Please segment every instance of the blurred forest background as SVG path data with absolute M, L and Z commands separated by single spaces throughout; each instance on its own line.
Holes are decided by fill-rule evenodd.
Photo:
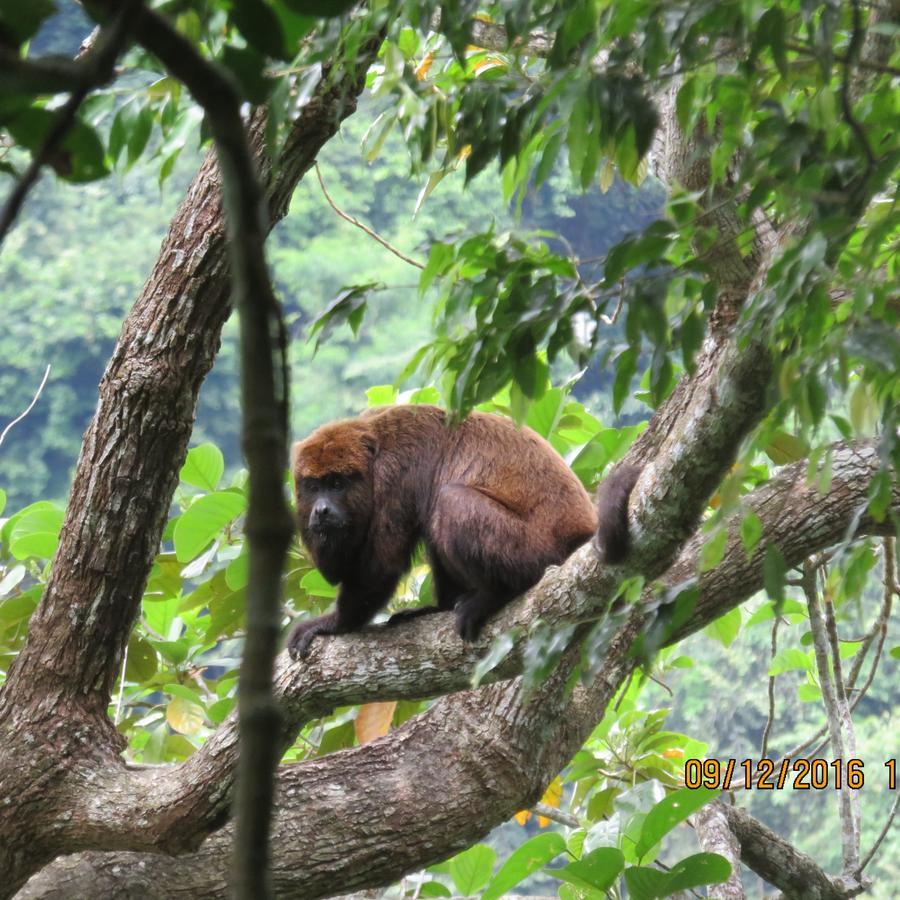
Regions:
M 45 174 L 0 255 L 0 277 L 5 315 L 0 337 L 0 428 L 28 407 L 48 363 L 53 369 L 34 410 L 10 432 L 0 450 L 0 485 L 8 494 L 7 513 L 40 499 L 64 501 L 84 429 L 94 409 L 97 387 L 124 316 L 150 270 L 169 221 L 200 161 L 199 122 L 195 120 L 149 158 L 96 184 L 64 185 Z M 368 387 L 393 382 L 413 353 L 430 336 L 431 310 L 416 294 L 417 271 L 335 214 L 311 172 L 294 195 L 289 217 L 275 228 L 267 252 L 292 333 L 292 427 L 296 438 L 325 421 L 364 409 Z M 445 179 L 413 215 L 425 180 L 410 176 L 406 149 L 393 134 L 367 166 L 364 131 L 375 116 L 370 98 L 319 157 L 322 176 L 335 203 L 411 256 L 423 259 L 428 241 L 452 235 L 466 225 L 510 227 L 517 214 L 504 203 L 500 181 L 492 168 L 463 190 L 463 172 Z M 667 727 L 710 741 L 710 757 L 756 757 L 767 716 L 771 617 L 751 617 L 762 601 L 684 643 L 669 661 L 664 684 L 643 698 L 673 709 Z M 558 232 L 581 257 L 598 257 L 630 231 L 638 230 L 660 216 L 663 189 L 650 178 L 638 189 L 617 181 L 604 193 L 596 186 L 584 194 L 572 193 L 562 173 L 524 200 L 517 228 Z M 864 845 L 871 844 L 891 805 L 882 761 L 897 754 L 896 690 L 900 661 L 889 659 L 855 714 L 860 755 L 866 762 Z M 755 791 L 746 801 L 751 812 L 833 871 L 841 866 L 835 792 Z M 192 445 L 211 440 L 223 451 L 228 472 L 240 468 L 236 327 L 232 320 L 214 369 L 204 385 Z M 774 758 L 823 724 L 821 705 L 801 700 L 805 671 L 780 676 L 776 732 L 769 743 Z M 370 282 L 385 285 L 373 294 L 358 337 L 341 327 L 315 354 L 306 337 L 310 325 L 345 285 Z M 579 380 L 572 393 L 606 424 L 640 421 L 650 410 L 631 399 L 618 422 L 612 419 L 611 375 L 598 360 Z M 73 55 L 91 26 L 74 4 L 58 4 L 62 10 L 40 37 L 34 51 Z M 900 841 L 888 839 L 871 871 L 882 897 L 897 896 L 889 885 L 900 885 Z M 867 602 L 877 605 L 880 586 L 874 578 L 866 590 Z M 161 184 L 159 158 L 174 159 Z M 554 372 L 557 384 L 575 373 Z

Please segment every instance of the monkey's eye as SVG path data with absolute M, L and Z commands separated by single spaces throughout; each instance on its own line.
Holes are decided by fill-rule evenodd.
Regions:
M 324 477 L 322 480 L 325 487 L 330 490 L 340 490 L 344 487 L 345 481 L 344 476 L 337 474 L 331 474 Z

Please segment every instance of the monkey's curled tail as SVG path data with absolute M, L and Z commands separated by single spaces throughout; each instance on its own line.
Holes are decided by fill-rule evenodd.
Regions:
M 616 564 L 623 561 L 629 550 L 628 505 L 630 494 L 641 472 L 641 467 L 636 465 L 618 465 L 600 485 L 597 492 L 597 505 L 599 522 L 595 542 L 602 561 L 608 564 Z

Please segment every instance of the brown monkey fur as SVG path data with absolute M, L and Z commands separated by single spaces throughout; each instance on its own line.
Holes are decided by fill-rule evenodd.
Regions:
M 292 656 L 304 656 L 314 636 L 358 631 L 389 601 L 401 577 L 408 571 L 416 544 L 422 540 L 430 563 L 437 606 L 399 614 L 392 619 L 455 608 L 457 628 L 464 640 L 475 639 L 488 618 L 539 581 L 548 565 L 558 565 L 594 535 L 607 562 L 617 562 L 627 553 L 627 502 L 639 470 L 620 466 L 601 487 L 599 516 L 582 484 L 548 442 L 534 432 L 498 415 L 474 413 L 460 423 L 449 427 L 442 410 L 428 405 L 382 407 L 352 419 L 326 424 L 294 446 L 293 459 L 299 527 L 303 541 L 326 580 L 340 587 L 334 612 L 295 624 L 287 643 Z

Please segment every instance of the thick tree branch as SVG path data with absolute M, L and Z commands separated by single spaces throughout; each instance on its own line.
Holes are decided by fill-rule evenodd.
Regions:
M 863 884 L 842 879 L 832 879 L 807 855 L 795 848 L 782 838 L 741 809 L 722 802 L 716 802 L 716 806 L 724 813 L 730 828 L 740 844 L 742 861 L 762 878 L 784 892 L 785 898 L 792 900 L 846 900 L 861 893 L 866 888 Z
M 545 776 L 566 763 L 637 662 L 630 654 L 632 642 L 654 612 L 637 609 L 610 642 L 601 671 L 589 689 L 578 688 L 569 700 L 552 684 L 523 704 L 516 681 L 448 696 L 407 726 L 372 744 L 279 770 L 279 812 L 273 834 L 276 888 L 310 897 L 324 895 L 339 876 L 342 889 L 387 882 L 465 846 L 540 796 Z M 776 541 L 791 564 L 842 540 L 865 500 L 868 480 L 879 468 L 878 454 L 872 444 L 835 446 L 832 486 L 824 497 L 805 483 L 805 461 L 784 468 L 774 480 L 744 499 L 763 521 L 763 538 L 753 560 L 748 560 L 739 535 L 740 514 L 730 523 L 728 544 L 720 566 L 700 575 L 700 596 L 691 618 L 669 641 L 679 640 L 740 603 L 761 587 L 761 558 L 768 541 Z M 294 696 L 287 705 L 294 726 L 306 715 L 326 713 L 335 706 L 389 697 L 430 695 L 466 686 L 472 660 L 453 632 L 451 617 L 437 615 L 392 628 L 332 638 L 315 651 L 306 667 L 282 663 L 277 688 Z M 188 762 L 168 770 L 153 768 L 97 780 L 78 811 L 78 819 L 109 844 L 114 833 L 148 850 L 165 810 L 174 814 L 165 824 L 178 829 L 191 813 L 184 798 L 199 802 L 206 788 L 219 813 L 228 807 L 220 792 L 235 759 L 235 726 L 231 720 Z M 151 879 L 162 893 L 188 884 L 198 898 L 224 896 L 225 880 L 217 874 L 228 846 L 230 827 L 208 838 L 198 852 L 180 860 L 118 853 L 112 857 L 128 875 L 118 888 Z M 568 600 L 561 587 L 589 562 L 587 549 L 543 581 L 522 604 L 514 604 L 493 627 L 508 627 L 518 613 L 528 618 L 539 610 L 552 621 L 557 599 L 572 622 L 590 608 L 583 589 L 571 588 Z M 704 535 L 698 533 L 685 548 L 665 580 L 673 585 L 696 573 Z M 857 533 L 878 533 L 887 528 L 863 515 Z M 93 854 L 83 870 L 85 880 L 96 861 L 106 870 L 109 860 Z M 58 876 L 47 874 L 36 879 L 42 890 Z M 896 489 L 892 509 L 900 513 L 900 489 Z M 59 870 L 75 878 L 68 862 Z

